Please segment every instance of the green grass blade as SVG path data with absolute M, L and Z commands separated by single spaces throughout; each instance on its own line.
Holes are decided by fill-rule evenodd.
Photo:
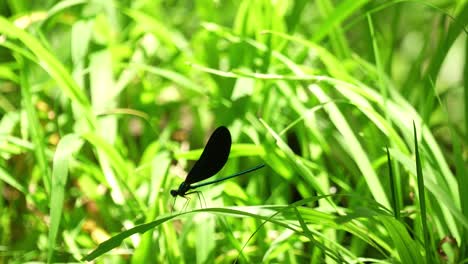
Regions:
M 146 213 L 146 221 L 151 221 L 161 214 L 161 204 L 166 200 L 164 197 L 164 193 L 161 193 L 161 187 L 166 186 L 167 177 L 169 172 L 170 164 L 171 160 L 169 154 L 165 152 L 160 152 L 153 158 L 152 165 L 151 191 L 148 202 L 148 209 Z M 141 241 L 132 258 L 132 263 L 149 263 L 152 259 L 153 248 L 156 246 L 154 241 L 153 232 L 148 232 L 141 236 Z
M 10 174 L 2 167 L 0 165 L 0 180 L 10 185 L 18 190 L 24 194 L 28 193 L 27 192 L 27 189 Z
M 41 177 L 43 181 L 46 191 L 50 193 L 51 181 L 51 175 L 47 160 L 46 153 L 47 147 L 46 143 L 44 139 L 44 133 L 38 117 L 38 114 L 34 105 L 33 95 L 31 91 L 31 86 L 29 81 L 26 77 L 29 75 L 30 67 L 27 63 L 23 65 L 23 74 L 21 74 L 21 84 L 23 88 L 22 93 L 22 102 L 26 109 L 27 119 L 28 123 L 27 124 L 32 142 L 34 143 L 34 150 L 33 150 L 41 172 Z
M 383 188 L 382 184 L 376 174 L 365 152 L 345 118 L 338 108 L 332 103 L 331 103 L 324 106 L 331 120 L 343 138 L 343 143 L 350 156 L 352 156 L 354 161 L 360 169 L 362 174 L 365 179 L 370 191 L 376 200 L 384 206 L 389 208 L 390 204 Z M 310 90 L 322 103 L 330 101 L 330 98 L 316 85 L 310 87 Z
M 464 115 L 465 131 L 464 140 L 459 141 L 452 126 L 452 140 L 454 147 L 454 152 L 456 163 L 457 174 L 460 199 L 464 216 L 468 219 L 468 192 L 462 190 L 464 186 L 468 186 L 468 178 L 466 173 L 468 170 L 467 166 L 463 159 L 463 155 L 462 151 L 463 147 L 468 145 L 468 78 L 468 63 L 466 63 L 468 60 L 468 38 L 465 38 L 465 57 L 464 76 L 463 80 L 464 84 L 464 91 L 463 89 L 464 97 Z M 468 257 L 468 229 L 464 229 L 460 248 L 461 248 L 460 256 L 462 260 L 463 259 Z
M 96 245 L 93 262 L 172 263 L 232 263 L 238 254 L 240 263 L 425 263 L 428 253 L 434 262 L 462 263 L 467 257 L 468 201 L 465 152 L 468 109 L 467 27 L 468 1 L 423 2 L 398 0 L 378 2 L 362 0 L 226 1 L 132 1 L 48 0 L 46 5 L 37 1 L 10 0 L 0 3 L 0 263 L 77 262 Z M 260 155 L 269 167 L 253 175 L 200 190 L 205 197 L 204 207 L 168 218 L 173 200 L 168 191 L 177 187 L 200 154 L 210 131 L 221 125 L 229 127 L 233 139 L 229 160 L 218 179 L 257 165 Z M 63 145 L 71 141 L 65 134 L 85 142 L 78 152 Z M 188 208 L 200 208 L 199 200 L 193 196 Z M 420 127 L 415 138 L 413 122 Z M 178 209 L 185 199 L 178 199 Z M 430 244 L 423 240 L 428 233 Z
M 332 51 L 336 57 L 344 59 L 351 57 L 352 51 L 351 51 L 344 33 L 345 31 L 340 23 L 332 28 L 328 34 L 332 47 Z M 332 19 L 331 17 L 334 13 L 332 12 L 334 11 L 333 2 L 329 0 L 320 0 L 315 2 L 321 15 L 325 20 Z
M 392 206 L 395 219 L 399 220 L 400 218 L 400 208 L 399 204 L 398 199 L 397 189 L 395 185 L 395 181 L 392 166 L 392 162 L 388 148 L 387 146 L 386 148 L 387 158 L 387 162 L 389 173 L 390 186 L 392 201 Z
M 424 263 L 423 257 L 420 253 L 420 248 L 418 243 L 414 240 L 413 240 L 403 224 L 397 220 L 389 217 L 384 216 L 380 216 L 376 218 L 378 218 L 383 224 L 387 230 L 390 237 L 391 237 L 393 244 L 395 248 L 395 252 L 399 255 L 401 263 L 408 263 L 415 264 Z M 432 262 L 425 262 L 428 263 L 434 263 Z
M 62 138 L 58 145 L 54 156 L 52 174 L 52 180 L 50 202 L 50 223 L 48 241 L 48 263 L 53 263 L 53 254 L 62 216 L 63 209 L 65 198 L 65 192 L 68 179 L 69 163 L 72 158 L 73 153 L 77 151 L 81 147 L 82 141 L 76 134 L 69 134 Z
M 40 63 L 39 65 L 47 72 L 48 72 L 57 83 L 62 90 L 71 100 L 79 105 L 90 128 L 93 129 L 95 121 L 93 116 L 90 111 L 90 104 L 84 93 L 78 86 L 64 66 L 56 59 L 52 53 L 48 50 L 35 38 L 26 32 L 18 28 L 8 21 L 4 17 L 0 16 L 0 32 L 11 38 L 20 40 L 37 58 Z
M 413 123 L 413 127 L 415 146 L 415 151 L 416 167 L 418 186 L 418 193 L 420 205 L 421 215 L 421 221 L 423 237 L 424 244 L 425 250 L 426 263 L 433 263 L 433 257 L 432 253 L 433 251 L 431 246 L 430 233 L 427 223 L 427 214 L 425 192 L 424 177 L 422 171 L 421 161 L 419 153 L 419 149 L 416 128 L 414 121 Z
M 333 12 L 326 17 L 326 19 L 319 28 L 318 32 L 314 32 L 312 39 L 313 42 L 320 42 L 326 35 L 330 34 L 331 30 L 336 26 L 341 23 L 347 18 L 355 11 L 360 8 L 368 2 L 368 0 L 363 0 L 355 1 L 351 0 L 347 0 L 341 2 L 334 10 Z
M 468 63 L 465 63 L 464 70 L 464 76 L 463 80 L 464 84 L 463 88 L 464 100 L 465 104 L 464 105 L 464 115 L 465 131 L 468 131 L 468 103 L 465 102 L 468 102 Z M 468 38 L 466 39 L 465 40 L 465 62 L 467 62 L 468 60 Z M 464 144 L 468 146 L 468 137 L 466 136 L 465 137 Z
M 280 136 L 267 124 L 262 120 L 260 120 L 267 129 L 270 134 L 274 137 L 278 146 L 285 154 L 293 166 L 295 166 L 299 173 L 301 173 L 303 176 L 320 195 L 326 194 L 326 190 L 322 187 L 316 178 L 311 172 L 303 163 L 298 160 L 296 156 L 293 152 Z
M 110 171 L 112 168 L 118 173 L 115 174 L 111 171 L 107 172 L 105 176 L 107 181 L 115 195 L 115 201 L 118 203 L 122 203 L 125 201 L 130 204 L 134 211 L 144 211 L 145 206 L 136 198 L 134 192 L 130 190 L 127 182 L 125 179 L 134 174 L 126 163 L 125 160 L 117 150 L 108 142 L 104 138 L 99 136 L 94 133 L 87 133 L 82 136 L 93 145 L 97 150 L 102 160 L 106 160 L 105 165 L 109 167 Z M 123 194 L 123 190 L 127 190 L 129 194 L 132 198 L 127 200 Z
M 91 261 L 95 259 L 101 255 L 115 248 L 121 244 L 123 240 L 127 238 L 132 235 L 139 233 L 144 233 L 151 229 L 152 229 L 169 220 L 178 216 L 179 215 L 173 214 L 175 215 L 165 216 L 160 218 L 154 221 L 144 224 L 136 226 L 119 234 L 100 244 L 98 247 L 83 258 L 82 261 Z

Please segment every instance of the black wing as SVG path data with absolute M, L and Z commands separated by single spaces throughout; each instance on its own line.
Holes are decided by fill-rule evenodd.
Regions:
M 185 183 L 190 184 L 204 180 L 214 175 L 221 170 L 227 161 L 230 152 L 231 144 L 231 136 L 229 130 L 223 126 L 219 126 L 213 133 L 210 137 L 199 159 L 194 165 L 188 174 L 185 180 Z

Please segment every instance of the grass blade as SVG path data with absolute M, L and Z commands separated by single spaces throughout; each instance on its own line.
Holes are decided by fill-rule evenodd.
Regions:
M 82 141 L 76 134 L 69 134 L 62 138 L 57 146 L 53 161 L 51 193 L 50 200 L 50 222 L 48 242 L 48 263 L 53 263 L 53 254 L 62 216 L 65 197 L 65 191 L 68 178 L 69 162 L 72 157 L 73 153 L 81 147 Z
M 425 195 L 425 189 L 424 180 L 419 152 L 419 148 L 418 144 L 416 128 L 414 121 L 413 123 L 413 127 L 415 146 L 415 152 L 416 166 L 418 186 L 418 192 L 420 204 L 421 216 L 422 232 L 424 237 L 423 238 L 425 250 L 426 263 L 433 263 L 432 249 L 430 240 L 429 231 L 430 233 L 427 223 L 427 213 Z
M 387 146 L 386 148 L 387 158 L 387 162 L 389 171 L 389 175 L 390 185 L 392 200 L 392 205 L 394 216 L 398 221 L 400 218 L 400 208 L 398 200 L 397 191 L 395 184 L 395 175 L 393 174 L 392 163 L 390 156 L 390 153 Z

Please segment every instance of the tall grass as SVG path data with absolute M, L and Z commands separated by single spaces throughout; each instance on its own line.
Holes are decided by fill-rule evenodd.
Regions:
M 467 261 L 468 202 L 466 149 L 468 123 L 466 57 L 468 4 L 461 1 L 292 1 L 119 1 L 48 1 L 41 3 L 20 0 L 0 3 L 0 263 L 95 261 L 99 263 L 115 262 L 144 263 L 399 263 L 461 263 Z M 218 125 L 228 126 L 234 139 L 229 160 L 219 175 L 227 175 L 265 162 L 265 169 L 202 189 L 204 201 L 201 206 L 195 195 L 184 210 L 184 199 L 179 199 L 173 213 L 169 190 L 177 188 L 200 153 L 209 134 Z

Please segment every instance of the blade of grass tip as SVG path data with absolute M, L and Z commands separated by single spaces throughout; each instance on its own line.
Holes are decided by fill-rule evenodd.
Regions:
M 418 147 L 418 143 L 415 123 L 413 120 L 413 129 L 415 145 L 415 149 L 416 167 L 417 173 L 418 191 L 420 204 L 421 216 L 422 231 L 424 236 L 424 243 L 425 251 L 426 263 L 433 263 L 432 258 L 430 242 L 429 232 L 427 224 L 427 213 L 425 199 L 425 195 L 424 180 L 422 170 L 420 157 Z
M 386 147 L 387 157 L 388 166 L 389 172 L 389 176 L 390 184 L 392 199 L 392 204 L 394 212 L 394 216 L 396 219 L 400 219 L 400 209 L 398 201 L 397 190 L 395 185 L 395 181 L 392 167 L 392 163 L 388 147 Z
M 54 156 L 51 182 L 52 182 L 51 188 L 50 205 L 50 224 L 48 242 L 48 263 L 52 263 L 53 254 L 58 233 L 61 219 L 65 195 L 65 189 L 68 176 L 68 162 L 72 155 L 81 145 L 82 140 L 79 140 L 78 136 L 74 134 L 70 134 L 65 136 L 59 143 Z

